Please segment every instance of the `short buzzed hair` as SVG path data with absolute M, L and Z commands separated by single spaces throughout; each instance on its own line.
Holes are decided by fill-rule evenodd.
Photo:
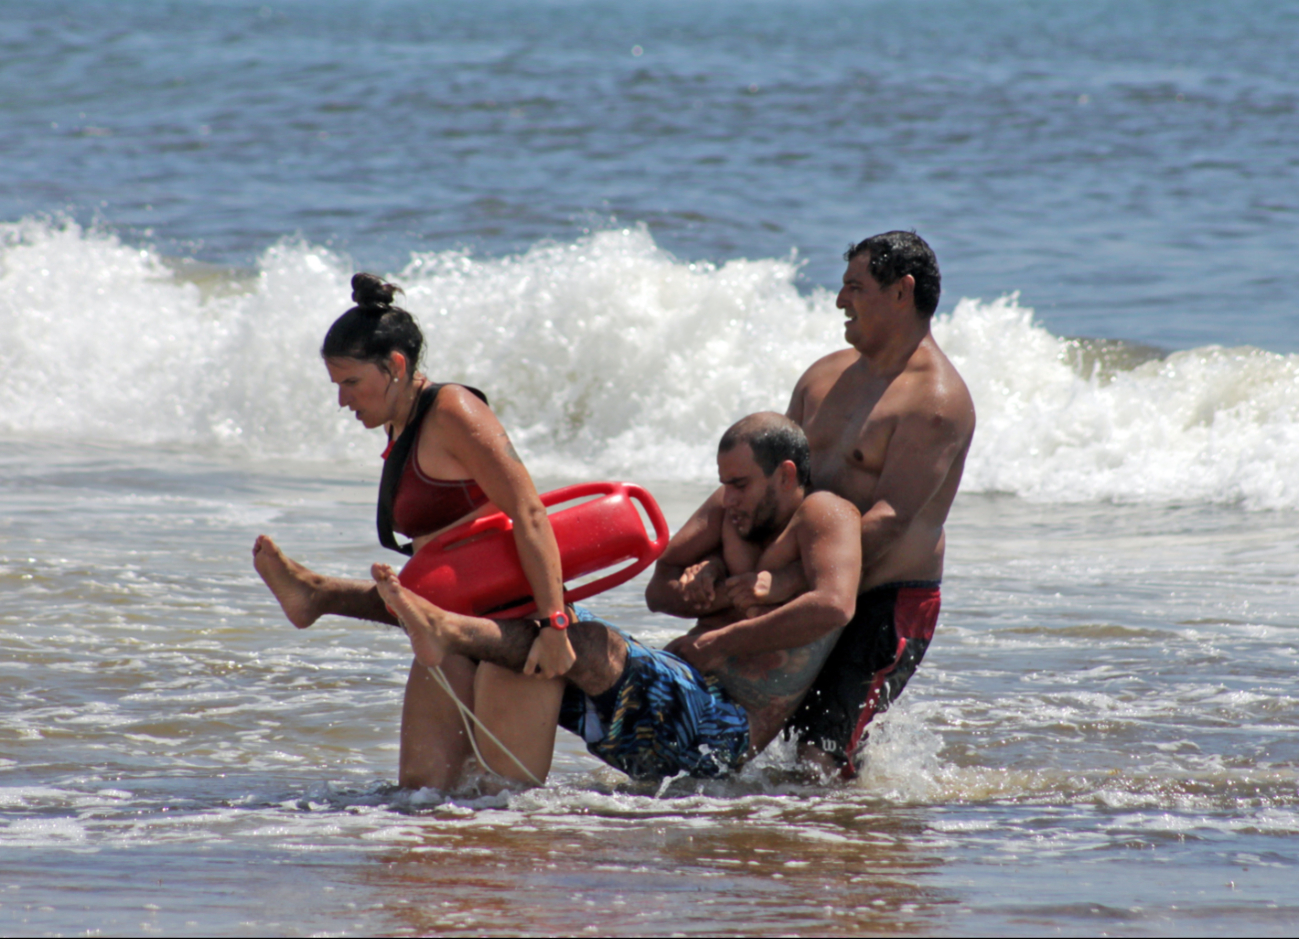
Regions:
M 887 287 L 909 273 L 915 281 L 913 297 L 917 311 L 924 317 L 932 317 L 937 308 L 941 290 L 941 277 L 935 254 L 927 243 L 913 231 L 892 231 L 872 236 L 850 247 L 843 257 L 847 262 L 862 254 L 869 254 L 869 273 L 881 287 Z
M 730 427 L 722 436 L 718 449 L 718 453 L 725 453 L 742 443 L 748 445 L 756 462 L 766 477 L 770 477 L 779 465 L 788 460 L 795 464 L 799 486 L 807 490 L 811 485 L 810 448 L 803 430 L 793 420 L 775 412 L 759 412 L 745 417 Z

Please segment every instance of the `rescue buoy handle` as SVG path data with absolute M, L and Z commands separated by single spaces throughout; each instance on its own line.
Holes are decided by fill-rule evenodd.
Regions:
M 669 542 L 671 533 L 667 522 L 660 508 L 649 492 L 636 484 L 623 484 L 629 496 L 636 499 L 641 505 L 648 516 L 654 528 L 655 539 L 652 543 L 653 555 L 653 560 L 663 553 Z
M 619 486 L 627 497 L 636 499 L 644 509 L 655 529 L 655 539 L 647 544 L 634 563 L 624 568 L 591 582 L 564 592 L 565 600 L 571 603 L 599 594 L 630 579 L 653 563 L 665 550 L 670 534 L 666 521 L 658 505 L 644 488 L 631 484 L 594 483 L 581 485 L 598 486 Z M 581 486 L 569 487 L 577 490 Z M 571 495 L 567 498 L 577 498 Z

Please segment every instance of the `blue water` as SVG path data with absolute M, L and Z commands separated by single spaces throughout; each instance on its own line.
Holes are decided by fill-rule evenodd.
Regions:
M 1299 643 L 1299 306 L 1292 283 L 1299 238 L 1299 5 L 1284 3 L 920 0 L 909 2 L 279 2 L 0 0 L 0 933 L 12 934 L 695 934 L 1293 934 L 1299 918 Z M 357 266 L 393 275 L 430 337 L 429 373 L 484 387 L 542 487 L 601 476 L 645 482 L 678 525 L 711 488 L 716 434 L 744 412 L 781 407 L 806 364 L 842 343 L 832 299 L 847 242 L 893 227 L 917 228 L 937 249 L 946 283 L 934 334 L 968 381 L 981 421 L 950 523 L 943 614 L 934 644 L 901 701 L 873 727 L 865 776 L 855 785 L 809 784 L 779 744 L 736 780 L 644 792 L 599 766 L 565 733 L 547 787 L 522 793 L 397 791 L 396 729 L 409 650 L 400 634 L 333 617 L 294 631 L 249 565 L 252 538 L 268 531 L 294 556 L 330 575 L 357 576 L 385 554 L 373 541 L 373 499 L 383 441 L 339 413 L 316 350 Z M 681 626 L 644 610 L 641 579 L 595 599 L 598 611 L 657 645 Z
M 413 252 L 464 246 L 493 257 L 616 223 L 646 223 L 658 244 L 684 260 L 783 257 L 797 250 L 807 285 L 834 285 L 846 243 L 890 227 L 916 228 L 934 244 L 945 272 L 944 310 L 962 296 L 992 298 L 1016 290 L 1054 333 L 1144 341 L 1164 348 L 1249 344 L 1285 353 L 1299 348 L 1299 305 L 1284 288 L 1299 245 L 1299 94 L 1294 75 L 1299 9 L 1286 2 L 926 0 L 911 3 L 761 2 L 676 3 L 487 2 L 468 5 L 407 2 L 71 2 L 0 4 L 0 220 L 50 213 L 91 221 L 173 255 L 249 267 L 267 246 L 294 234 L 348 253 L 358 265 L 395 269 Z

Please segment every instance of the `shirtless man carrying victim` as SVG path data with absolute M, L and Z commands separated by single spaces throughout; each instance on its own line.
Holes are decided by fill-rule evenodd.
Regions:
M 567 630 L 577 660 L 563 677 L 568 684 L 558 723 L 582 737 L 592 754 L 636 779 L 655 779 L 684 773 L 713 778 L 736 770 L 770 742 L 797 706 L 853 612 L 861 566 L 860 513 L 848 502 L 832 493 L 808 493 L 810 457 L 806 439 L 796 424 L 779 414 L 769 413 L 748 416 L 729 429 L 719 445 L 718 462 L 725 511 L 696 516 L 673 538 L 658 566 L 650 591 L 670 607 L 703 609 L 711 615 L 663 651 L 650 649 L 602 619 L 580 612 Z M 403 588 L 391 568 L 376 564 L 372 570 L 380 594 L 405 626 L 419 662 L 435 667 L 449 654 L 458 654 L 522 672 L 538 628 L 531 621 L 486 619 L 447 612 Z M 778 605 L 737 608 L 720 592 L 705 588 L 699 570 L 721 566 L 733 574 L 759 573 L 795 566 L 806 589 Z M 483 746 L 485 757 L 494 764 L 500 755 Z
M 945 549 L 944 523 L 956 495 L 975 426 L 974 406 L 962 378 L 935 342 L 930 330 L 942 283 L 932 249 L 915 233 L 896 231 L 874 236 L 850 248 L 837 305 L 845 314 L 845 338 L 850 347 L 820 359 L 797 381 L 787 414 L 805 430 L 811 447 L 813 490 L 833 492 L 851 501 L 861 511 L 862 575 L 855 616 L 842 633 L 827 665 L 788 724 L 809 756 L 819 749 L 852 776 L 869 720 L 896 698 L 922 658 L 936 626 Z M 802 588 L 793 577 L 777 576 L 763 597 L 771 603 Z

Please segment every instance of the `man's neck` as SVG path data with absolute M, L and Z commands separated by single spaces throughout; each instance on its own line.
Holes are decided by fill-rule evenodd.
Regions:
M 861 356 L 860 363 L 864 370 L 873 377 L 892 378 L 903 372 L 919 347 L 930 335 L 929 321 L 925 319 L 918 322 L 915 328 L 900 332 L 882 345 L 868 349 L 856 348 Z
M 801 487 L 792 494 L 790 499 L 781 505 L 777 515 L 776 533 L 762 546 L 764 550 L 772 544 L 787 529 L 798 509 L 806 497 L 806 491 Z

